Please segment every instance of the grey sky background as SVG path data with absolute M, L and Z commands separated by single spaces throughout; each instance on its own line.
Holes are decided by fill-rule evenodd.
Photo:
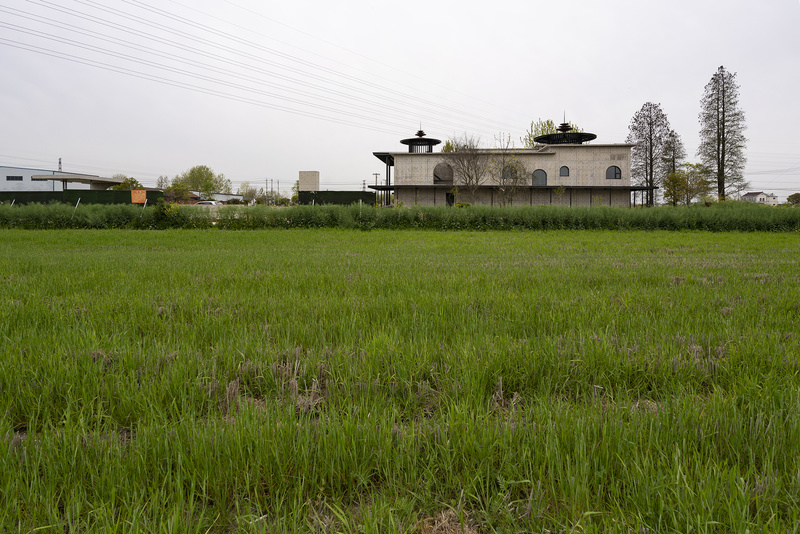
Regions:
M 123 173 L 153 187 L 159 175 L 174 176 L 195 165 L 207 165 L 231 180 L 235 189 L 244 181 L 260 187 L 269 179 L 287 195 L 300 170 L 319 170 L 322 189 L 359 189 L 385 170 L 372 151 L 404 151 L 398 140 L 411 136 L 421 127 L 429 135 L 443 140 L 465 132 L 479 136 L 488 147 L 500 131 L 518 141 L 533 120 L 565 118 L 598 136 L 597 143 L 625 142 L 631 117 L 647 101 L 659 103 L 687 148 L 690 161 L 697 161 L 699 103 L 705 86 L 720 64 L 736 74 L 748 129 L 746 177 L 754 189 L 775 192 L 781 199 L 800 190 L 800 107 L 797 103 L 800 68 L 800 0 L 729 1 L 707 0 L 659 2 L 624 0 L 481 1 L 377 2 L 367 0 L 268 2 L 245 0 L 0 0 L 0 53 L 3 126 L 0 130 L 0 165 L 55 169 L 60 157 L 65 171 L 105 175 Z

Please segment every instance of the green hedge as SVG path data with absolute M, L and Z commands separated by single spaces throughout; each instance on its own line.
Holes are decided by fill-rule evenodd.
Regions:
M 188 206 L 180 206 L 169 204 L 158 204 L 153 207 L 142 208 L 141 206 L 129 204 L 115 204 L 111 205 L 93 204 L 81 205 L 77 207 L 62 203 L 15 205 L 4 203 L 0 207 L 0 228 L 40 229 L 147 229 L 186 228 L 212 228 L 212 220 L 209 211 Z
M 132 229 L 211 228 L 234 230 L 285 228 L 415 229 L 448 230 L 534 230 L 567 229 L 751 231 L 800 231 L 800 209 L 766 207 L 742 202 L 727 202 L 708 206 L 642 208 L 580 207 L 499 207 L 475 206 L 462 208 L 432 207 L 377 208 L 365 205 L 337 206 L 296 206 L 288 208 L 228 206 L 213 210 L 198 207 L 163 204 L 144 208 L 132 205 L 82 205 L 77 207 L 61 204 L 0 205 L 0 228 L 47 229 L 74 228 L 125 228 Z
M 251 208 L 231 208 L 220 210 L 217 228 L 230 230 L 270 228 L 348 228 L 365 229 L 501 230 L 594 229 L 642 229 L 726 231 L 800 231 L 800 209 L 774 208 L 738 202 L 729 202 L 709 206 L 641 208 L 511 207 L 507 208 L 475 206 L 458 209 L 443 207 L 414 207 L 390 209 L 367 206 L 301 206 L 279 209 L 261 207 Z

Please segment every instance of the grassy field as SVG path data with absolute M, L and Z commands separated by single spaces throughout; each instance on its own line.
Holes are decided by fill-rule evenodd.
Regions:
M 3 230 L 0 241 L 0 532 L 463 532 L 797 532 L 800 515 L 800 241 L 797 233 L 735 233 L 615 231 L 467 232 L 317 230 L 227 231 Z

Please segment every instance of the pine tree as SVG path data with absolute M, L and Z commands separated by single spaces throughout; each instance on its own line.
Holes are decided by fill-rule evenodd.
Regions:
M 746 128 L 744 113 L 739 107 L 739 87 L 735 79 L 736 75 L 727 71 L 721 65 L 704 89 L 699 117 L 700 126 L 700 143 L 697 154 L 703 163 L 711 172 L 716 181 L 718 198 L 722 202 L 730 193 L 740 192 L 748 186 L 742 173 L 746 162 L 745 149 L 747 141 L 743 134 Z
M 646 204 L 652 207 L 655 203 L 655 188 L 659 186 L 662 177 L 659 172 L 662 157 L 667 138 L 671 130 L 668 119 L 659 105 L 648 101 L 633 117 L 629 126 L 629 134 L 626 141 L 635 145 L 631 152 L 631 175 L 637 185 L 643 185 L 648 187 L 646 194 Z

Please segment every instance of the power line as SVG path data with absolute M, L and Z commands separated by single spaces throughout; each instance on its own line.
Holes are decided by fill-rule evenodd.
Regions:
M 323 92 L 331 92 L 330 87 L 323 87 L 320 83 L 329 84 L 362 94 L 401 104 L 403 108 L 394 108 L 395 111 L 409 113 L 409 106 L 415 106 L 427 114 L 433 113 L 433 121 L 447 123 L 445 119 L 436 117 L 454 117 L 453 113 L 469 121 L 478 121 L 482 128 L 504 128 L 508 126 L 493 119 L 480 116 L 460 108 L 455 108 L 379 85 L 285 53 L 186 19 L 137 1 L 122 0 L 129 4 L 215 36 L 224 38 L 285 60 L 288 64 L 257 56 L 229 46 L 184 32 L 172 26 L 166 26 L 157 22 L 104 6 L 90 0 L 75 0 L 80 3 L 138 24 L 143 24 L 149 29 L 159 29 L 173 36 L 177 35 L 193 42 L 190 48 L 176 41 L 162 38 L 150 32 L 144 32 L 127 25 L 121 25 L 106 19 L 72 9 L 66 9 L 46 0 L 30 0 L 38 5 L 93 23 L 119 30 L 208 57 L 212 57 L 230 63 L 230 59 L 219 55 L 200 52 L 196 45 L 203 44 L 232 53 L 236 56 L 270 64 L 282 70 L 292 72 L 315 83 L 262 69 L 267 74 L 311 87 Z M 297 66 L 305 67 L 324 73 L 326 77 L 310 73 Z M 254 67 L 235 60 L 236 64 L 249 69 Z M 381 114 L 386 112 L 386 103 L 381 102 Z M 451 125 L 463 126 L 464 120 Z M 363 106 L 363 98 L 359 97 L 358 102 Z M 357 98 L 348 93 L 347 98 Z M 345 80 L 338 81 L 332 77 Z M 426 121 L 432 120 L 427 116 Z
M 78 34 L 113 43 L 121 43 L 129 47 L 172 61 L 179 60 L 181 65 L 189 63 L 206 71 L 211 71 L 244 81 L 276 88 L 345 107 L 363 111 L 365 103 L 375 106 L 374 111 L 380 111 L 380 120 L 374 115 L 366 116 L 350 113 L 307 101 L 233 83 L 188 71 L 184 69 L 154 62 L 74 40 L 52 35 L 41 35 L 32 29 L 12 24 L 0 22 L 1 26 L 20 32 L 121 59 L 175 73 L 267 96 L 346 115 L 351 119 L 354 117 L 396 126 L 400 130 L 406 125 L 398 123 L 388 123 L 386 111 L 404 112 L 402 108 L 382 105 L 373 100 L 361 100 L 357 103 L 323 96 L 266 80 L 240 74 L 229 69 L 220 68 L 185 57 L 166 54 L 153 48 L 139 45 L 101 34 L 91 34 L 75 26 L 44 18 L 48 24 L 68 30 L 73 34 Z M 327 91 L 342 97 L 348 97 L 351 95 L 337 91 Z M 312 84 L 297 80 L 291 81 L 310 87 L 317 87 Z M 218 59 L 225 59 L 220 56 L 211 54 L 201 54 Z M 270 75 L 271 72 L 255 68 Z M 245 64 L 233 62 L 248 68 Z M 7 11 L 0 7 L 0 11 Z

